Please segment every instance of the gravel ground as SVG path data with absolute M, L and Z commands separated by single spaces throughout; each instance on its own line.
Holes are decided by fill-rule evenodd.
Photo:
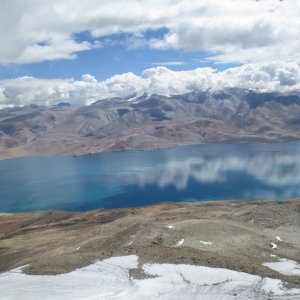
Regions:
M 281 258 L 286 258 L 300 263 L 300 241 L 299 237 L 300 219 L 300 199 L 281 201 L 226 201 L 183 203 L 164 203 L 146 207 L 110 210 L 99 210 L 77 213 L 57 211 L 17 214 L 0 214 L 0 273 L 20 266 L 29 265 L 22 270 L 28 274 L 62 274 L 90 264 L 95 261 L 114 256 L 133 254 L 139 255 L 139 264 L 150 263 L 164 263 L 189 264 L 230 269 L 264 277 L 276 278 L 286 282 L 288 287 L 300 287 L 300 277 L 283 275 L 261 264 L 269 262 L 276 262 Z M 130 274 L 137 279 L 148 277 L 141 269 L 132 269 Z

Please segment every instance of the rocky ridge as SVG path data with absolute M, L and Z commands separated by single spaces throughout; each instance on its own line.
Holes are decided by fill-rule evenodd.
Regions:
M 271 93 L 259 93 L 258 91 L 233 88 L 228 88 L 220 91 L 195 91 L 181 95 L 149 95 L 145 93 L 132 95 L 125 98 L 115 98 L 96 101 L 93 105 L 80 107 L 62 103 L 49 107 L 41 107 L 34 104 L 22 107 L 7 108 L 0 110 L 0 158 L 4 159 L 12 157 L 49 155 L 79 155 L 98 152 L 128 150 L 134 149 L 139 150 L 153 149 L 184 144 L 219 143 L 266 143 L 292 141 L 300 140 L 300 91 L 295 91 L 289 94 Z

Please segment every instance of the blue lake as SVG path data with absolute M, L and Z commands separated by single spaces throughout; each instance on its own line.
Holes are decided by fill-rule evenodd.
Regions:
M 239 199 L 288 199 L 300 197 L 300 143 L 293 143 L 248 145 L 220 145 L 216 144 L 185 146 L 149 151 L 129 151 L 97 154 L 78 157 L 45 157 L 23 158 L 0 161 L 0 212 L 18 212 L 61 209 L 71 211 L 79 211 L 100 208 L 112 208 L 148 205 L 164 201 L 193 201 Z

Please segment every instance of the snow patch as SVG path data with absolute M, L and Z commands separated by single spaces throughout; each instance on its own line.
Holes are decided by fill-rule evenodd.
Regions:
M 113 257 L 103 260 L 103 262 L 104 262 L 111 265 L 127 269 L 133 269 L 138 268 L 138 256 L 134 255 L 131 255 L 127 256 L 117 257 Z
M 76 251 L 80 249 L 80 247 L 79 247 L 75 249 L 77 250 Z
M 276 236 L 276 238 L 278 241 L 282 241 L 283 243 L 283 241 L 280 237 Z
M 212 242 L 206 241 L 199 240 L 201 241 L 199 242 L 205 245 L 212 245 Z
M 283 259 L 279 259 L 279 262 L 273 262 L 265 263 L 262 265 L 269 267 L 269 268 L 281 273 L 281 274 L 293 276 L 300 276 L 300 265 L 295 261 L 290 260 L 282 258 Z
M 288 290 L 283 287 L 283 284 L 281 280 L 277 279 L 266 278 L 263 280 L 262 291 L 263 291 L 268 294 L 270 294 L 274 296 L 289 296 L 300 295 L 300 289 L 293 288 Z M 291 298 L 294 299 L 296 298 Z
M 145 300 L 157 299 L 162 300 L 185 299 L 214 299 L 231 300 L 236 298 L 233 294 L 239 294 L 241 299 L 265 299 L 266 294 L 279 296 L 294 295 L 300 295 L 300 289 L 285 290 L 280 280 L 267 278 L 263 279 L 259 276 L 225 269 L 187 265 L 161 264 L 144 264 L 142 267 L 146 273 L 157 277 L 140 280 L 136 280 L 130 277 L 128 269 L 136 268 L 138 264 L 138 256 L 132 255 L 121 257 L 113 257 L 103 261 L 99 261 L 87 267 L 79 269 L 69 273 L 53 276 L 46 275 L 42 276 L 34 275 L 27 275 L 22 273 L 22 267 L 0 274 L 0 281 L 1 299 L 11 300 L 15 299 L 30 300 L 63 300 L 67 299 L 78 300 L 100 300 L 104 299 Z
M 263 283 L 262 289 L 265 293 L 274 295 L 279 296 L 285 295 L 284 294 L 284 292 L 282 282 L 278 279 L 265 278 L 264 281 L 264 285 Z
M 214 268 L 181 264 L 180 265 L 166 264 L 146 264 L 142 266 L 146 274 L 161 276 L 159 277 L 172 276 L 172 281 L 176 280 L 180 281 L 183 279 L 193 284 L 210 286 L 231 281 L 235 281 L 244 282 L 252 284 L 257 283 L 261 280 L 261 277 L 256 275 L 251 275 L 246 273 L 234 271 L 226 269 Z
M 276 249 L 277 247 L 278 246 L 274 243 L 270 243 L 270 244 L 272 247 L 272 249 Z
M 170 229 L 174 228 L 174 226 L 168 225 L 170 226 L 167 226 L 165 227 Z
M 145 99 L 150 98 L 144 93 L 146 92 L 141 92 L 143 93 L 140 93 L 133 97 L 126 100 L 127 102 L 131 102 L 138 99 L 139 98 L 145 96 L 143 99 Z M 136 103 L 141 102 L 139 101 L 135 101 L 137 102 L 133 102 Z
M 243 286 L 251 286 L 252 284 L 251 282 L 241 281 L 230 281 L 226 283 L 222 286 L 223 291 L 224 290 L 231 291 L 238 287 Z
M 178 241 L 175 247 L 181 246 L 184 242 L 184 239 L 180 239 L 182 240 Z

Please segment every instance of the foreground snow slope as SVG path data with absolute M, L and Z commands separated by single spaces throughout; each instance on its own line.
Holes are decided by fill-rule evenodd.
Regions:
M 27 300 L 50 299 L 60 300 L 65 299 L 97 300 L 110 299 L 184 299 L 238 299 L 258 299 L 300 299 L 300 289 L 283 290 L 281 281 L 268 278 L 263 279 L 259 276 L 223 269 L 212 268 L 188 265 L 160 264 L 146 264 L 142 265 L 144 272 L 154 276 L 147 279 L 137 280 L 130 277 L 129 270 L 138 267 L 138 256 L 131 255 L 122 257 L 115 257 L 104 260 L 66 274 L 51 276 L 35 276 L 22 274 L 22 267 L 0 274 L 0 282 L 1 298 L 6 300 L 19 299 Z

